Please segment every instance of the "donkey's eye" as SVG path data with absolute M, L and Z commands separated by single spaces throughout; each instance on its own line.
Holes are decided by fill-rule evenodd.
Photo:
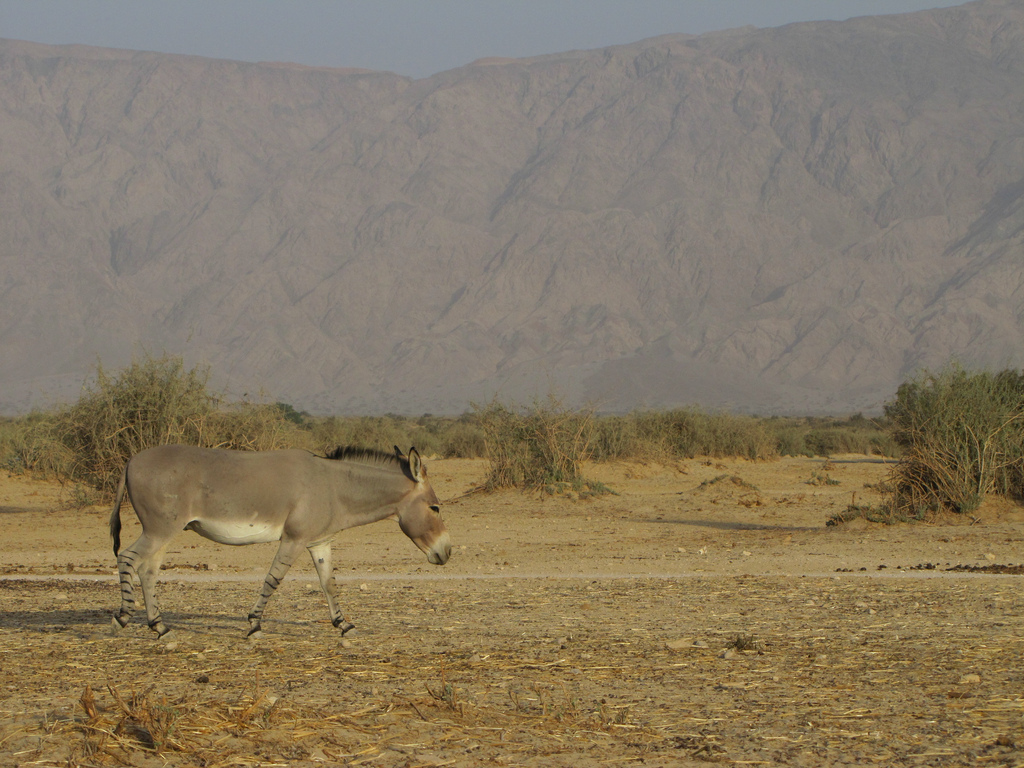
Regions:
M 434 512 L 438 514 L 440 513 L 440 507 L 437 505 L 431 505 L 429 508 Z

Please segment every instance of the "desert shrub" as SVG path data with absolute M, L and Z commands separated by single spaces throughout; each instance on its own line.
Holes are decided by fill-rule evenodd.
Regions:
M 648 429 L 649 424 L 642 423 L 647 414 L 633 413 L 628 415 L 613 415 L 594 418 L 591 446 L 592 457 L 599 461 L 627 460 L 636 461 L 664 461 L 672 459 L 664 436 Z
M 479 424 L 474 421 L 460 420 L 454 422 L 444 431 L 443 436 L 441 455 L 447 458 L 481 458 L 487 456 L 487 445 L 484 433 Z
M 592 493 L 606 490 L 598 484 L 586 479 L 583 473 L 584 462 L 589 458 L 593 427 L 593 414 L 588 411 L 576 411 L 565 408 L 555 398 L 543 403 L 537 401 L 530 409 L 493 401 L 485 406 L 476 406 L 476 415 L 485 440 L 490 465 L 485 487 L 491 490 L 501 488 L 544 489 L 554 492 L 570 490 L 580 493 Z
M 54 413 L 33 415 L 4 430 L 4 463 L 10 467 L 39 472 L 61 481 L 93 487 L 109 496 L 117 486 L 123 466 L 134 454 L 153 446 L 172 443 L 251 450 L 312 446 L 312 437 L 279 404 L 264 405 L 246 402 L 227 406 L 208 387 L 208 369 L 201 367 L 187 369 L 179 356 L 141 359 L 112 375 L 98 365 L 94 381 L 87 383 L 78 401 Z
M 630 414 L 596 417 L 592 447 L 593 457 L 598 460 L 670 461 L 697 456 L 736 457 L 758 460 L 771 459 L 780 455 L 825 456 L 841 453 L 896 456 L 900 450 L 890 435 L 885 419 L 868 419 L 860 415 L 840 419 L 808 417 L 780 417 L 762 418 L 689 408 L 664 411 L 637 411 Z
M 311 417 L 309 413 L 297 410 L 290 404 L 278 401 L 272 406 L 277 409 L 282 417 L 286 420 L 300 426 L 306 424 Z
M 870 419 L 859 414 L 846 418 L 796 417 L 771 417 L 764 422 L 766 428 L 776 442 L 779 454 L 797 456 L 828 456 L 846 453 L 861 453 L 867 455 L 897 456 L 901 450 L 891 438 L 886 420 L 880 418 Z
M 763 420 L 751 416 L 735 415 L 724 413 L 705 414 L 702 427 L 695 433 L 699 440 L 694 447 L 698 449 L 689 455 L 703 455 L 720 457 L 729 456 L 736 456 L 754 460 L 772 459 L 778 456 L 777 443 L 764 427 Z
M 0 462 L 7 471 L 18 474 L 30 471 L 57 478 L 69 476 L 75 464 L 75 455 L 60 439 L 54 415 L 41 412 L 33 412 L 24 418 L 6 420 L 0 438 Z
M 279 404 L 264 404 L 244 402 L 222 407 L 208 415 L 203 431 L 201 444 L 210 447 L 238 450 L 260 451 L 293 448 L 317 449 L 312 434 L 286 412 L 282 411 Z
M 208 389 L 208 370 L 204 368 L 186 369 L 181 357 L 164 357 L 136 361 L 113 376 L 97 365 L 96 380 L 87 387 L 77 402 L 56 415 L 54 427 L 57 440 L 74 455 L 74 463 L 68 477 L 108 490 L 116 486 L 121 470 L 131 456 L 146 448 L 167 443 L 206 444 L 204 433 L 219 401 Z
M 695 408 L 664 411 L 638 411 L 625 416 L 607 416 L 597 420 L 594 441 L 594 457 L 600 460 L 625 459 L 640 460 L 672 460 L 697 456 L 738 457 L 753 459 L 768 459 L 778 455 L 777 443 L 765 427 L 763 421 L 754 417 L 717 412 L 706 412 Z
M 341 445 L 355 445 L 389 451 L 396 445 L 405 451 L 414 446 L 424 457 L 463 458 L 479 458 L 485 455 L 486 448 L 483 433 L 473 413 L 456 418 L 427 415 L 416 417 L 389 414 L 382 416 L 334 416 L 306 419 L 304 426 L 312 435 L 312 442 L 319 450 Z
M 354 416 L 350 417 L 332 416 L 317 421 L 311 428 L 315 443 L 319 446 L 325 448 L 341 445 L 354 445 L 388 451 L 397 445 L 405 452 L 413 445 L 424 455 L 436 454 L 436 447 L 421 434 L 412 420 L 394 415 L 383 416 Z M 417 441 L 420 436 L 425 439 Z
M 924 511 L 948 510 L 967 514 L 977 508 L 985 494 L 991 492 L 1020 498 L 1024 489 L 1024 374 L 1009 370 L 994 374 L 986 372 L 969 372 L 958 366 L 951 366 L 936 375 L 927 372 L 899 387 L 895 400 L 885 407 L 894 440 L 904 452 L 889 481 L 893 489 L 894 509 L 917 517 Z

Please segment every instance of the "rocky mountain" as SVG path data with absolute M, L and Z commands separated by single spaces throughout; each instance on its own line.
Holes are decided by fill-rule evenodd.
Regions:
M 696 404 L 764 413 L 874 411 L 911 374 L 956 358 L 971 366 L 1021 366 L 1024 350 L 1024 1 L 982 0 L 945 10 L 689 36 L 670 35 L 621 46 L 520 60 L 487 60 L 418 81 L 392 75 L 0 40 L 0 410 L 9 413 L 74 398 L 98 360 L 109 370 L 139 355 L 173 353 L 206 365 L 231 393 L 274 398 L 314 412 L 458 412 L 494 396 L 522 401 L 550 393 L 604 410 Z

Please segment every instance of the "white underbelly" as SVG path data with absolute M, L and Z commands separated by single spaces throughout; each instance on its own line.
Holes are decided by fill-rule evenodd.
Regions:
M 231 545 L 242 545 L 271 542 L 280 540 L 283 526 L 274 524 L 255 521 L 228 521 L 194 520 L 184 527 L 194 531 L 206 538 L 222 544 Z

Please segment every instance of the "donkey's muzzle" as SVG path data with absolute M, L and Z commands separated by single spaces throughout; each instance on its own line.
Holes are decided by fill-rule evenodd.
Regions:
M 431 564 L 438 565 L 443 565 L 450 559 L 451 549 L 450 539 L 446 531 L 430 548 L 427 553 L 428 560 Z

